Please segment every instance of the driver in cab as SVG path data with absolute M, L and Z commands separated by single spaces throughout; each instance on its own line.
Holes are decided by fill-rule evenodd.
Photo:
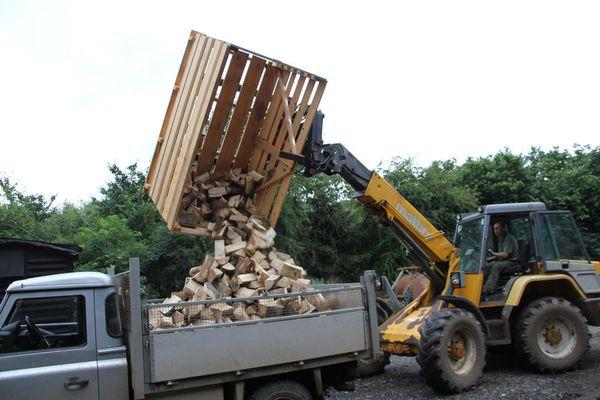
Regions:
M 518 254 L 518 242 L 507 230 L 504 222 L 499 221 L 494 223 L 493 228 L 494 234 L 497 239 L 497 247 L 498 251 L 488 250 L 488 252 L 491 256 L 487 258 L 488 262 L 484 269 L 485 283 L 483 287 L 483 296 L 487 297 L 492 294 L 500 276 L 504 271 L 509 269 L 515 265 Z

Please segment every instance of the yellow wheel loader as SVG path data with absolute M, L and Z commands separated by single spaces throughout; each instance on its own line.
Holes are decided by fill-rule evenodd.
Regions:
M 588 325 L 600 326 L 600 262 L 590 260 L 574 221 L 569 211 L 549 211 L 541 202 L 486 205 L 471 213 L 458 215 L 453 244 L 381 176 L 365 167 L 342 144 L 324 144 L 322 140 L 323 114 L 319 113 L 312 123 L 311 132 L 301 155 L 281 152 L 280 157 L 293 160 L 304 166 L 305 177 L 321 173 L 340 176 L 356 190 L 356 198 L 372 210 L 379 222 L 390 227 L 417 267 L 430 281 L 428 289 L 406 306 L 400 306 L 387 280 L 381 279 L 380 284 L 389 294 L 389 304 L 381 309 L 392 312 L 380 326 L 381 347 L 385 352 L 403 356 L 416 356 L 424 379 L 435 390 L 441 393 L 458 393 L 474 387 L 483 373 L 487 347 L 512 345 L 522 360 L 541 372 L 559 372 L 576 367 L 588 349 L 589 336 Z M 499 221 L 518 242 L 518 253 L 511 268 L 504 270 L 491 295 L 481 297 L 488 251 L 499 246 L 491 229 Z

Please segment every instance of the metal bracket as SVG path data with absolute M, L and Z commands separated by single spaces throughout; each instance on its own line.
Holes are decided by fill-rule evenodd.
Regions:
M 394 311 L 398 311 L 402 309 L 403 308 L 394 291 L 388 280 L 386 276 L 381 276 L 380 278 L 382 283 L 382 287 L 383 287 L 389 300 L 388 303 L 393 310 Z

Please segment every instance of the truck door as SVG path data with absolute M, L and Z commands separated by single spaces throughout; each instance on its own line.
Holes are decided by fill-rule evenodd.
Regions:
M 0 324 L 2 331 L 0 337 L 0 397 L 8 399 L 33 399 L 56 400 L 76 399 L 81 400 L 98 400 L 98 392 L 94 306 L 93 290 L 59 290 L 40 293 L 32 292 L 14 293 L 9 295 L 0 315 Z

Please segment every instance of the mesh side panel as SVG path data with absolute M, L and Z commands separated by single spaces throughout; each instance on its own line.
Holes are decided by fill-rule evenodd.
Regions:
M 181 302 L 169 304 L 153 304 L 148 306 L 148 313 L 151 330 L 169 329 L 185 327 L 204 326 L 234 323 L 243 321 L 262 320 L 271 318 L 293 316 L 321 312 L 360 308 L 364 308 L 364 295 L 361 287 L 324 291 L 306 292 L 267 296 L 243 298 L 229 298 L 210 301 Z
M 132 323 L 131 316 L 130 289 L 130 276 L 128 272 L 113 276 L 113 280 L 117 295 L 117 302 L 119 314 L 124 331 L 128 333 L 131 332 Z

